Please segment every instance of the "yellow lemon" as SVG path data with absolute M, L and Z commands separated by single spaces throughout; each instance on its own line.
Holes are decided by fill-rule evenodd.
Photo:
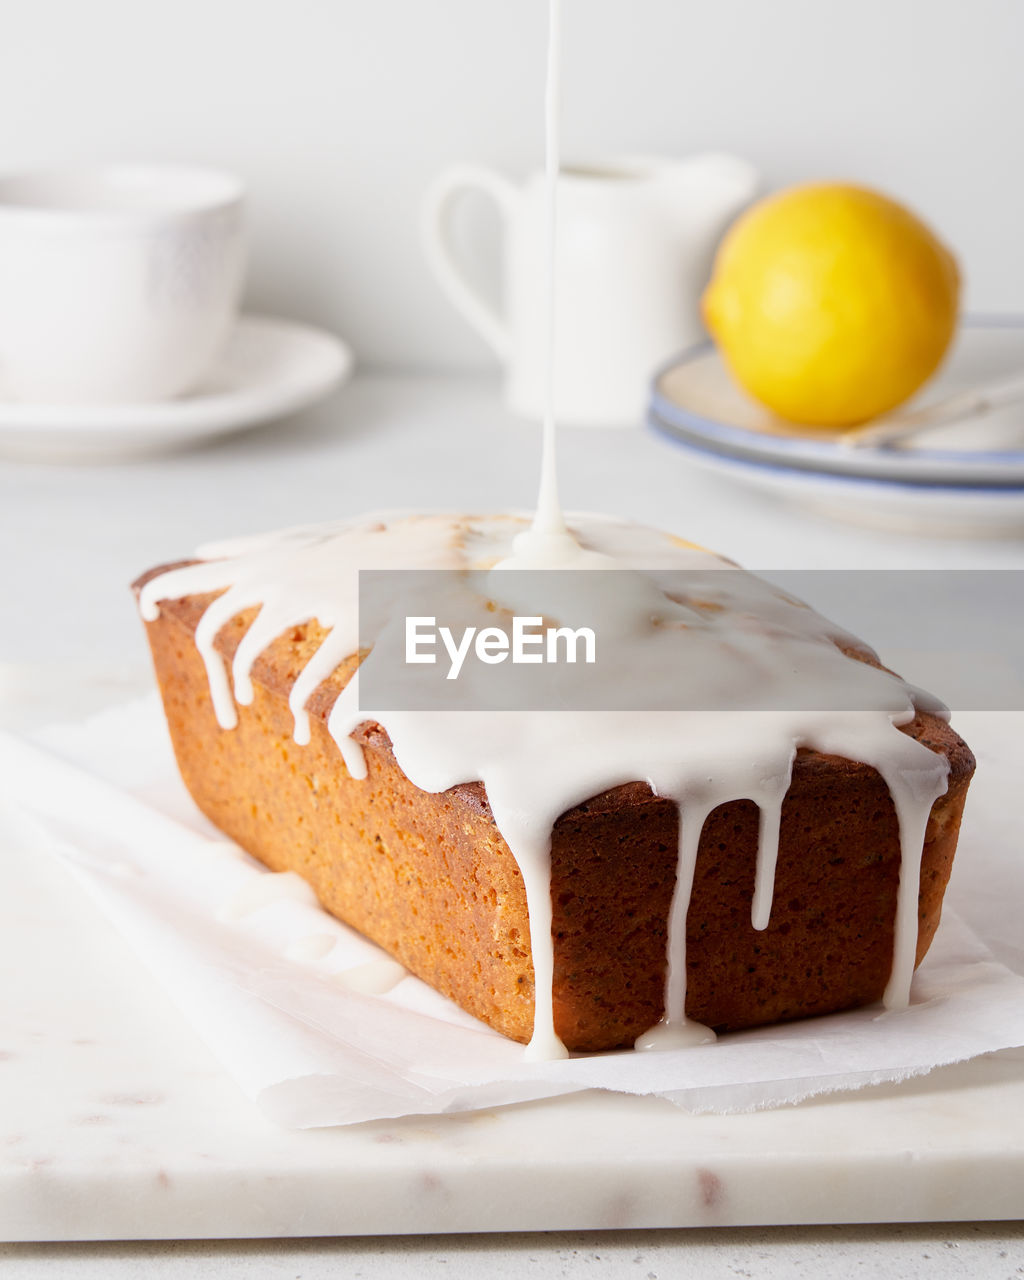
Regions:
M 704 319 L 734 377 L 748 392 L 780 416 L 797 423 L 836 427 L 857 424 L 890 410 L 913 394 L 937 368 L 953 336 L 958 310 L 959 274 L 954 257 L 922 221 L 900 204 L 876 192 L 851 185 L 815 184 L 791 188 L 761 200 L 736 221 L 721 244 L 703 301 Z

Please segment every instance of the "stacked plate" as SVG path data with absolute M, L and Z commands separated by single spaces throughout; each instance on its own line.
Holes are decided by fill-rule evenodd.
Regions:
M 1024 400 L 973 417 L 923 431 L 899 444 L 856 446 L 840 442 L 834 433 L 783 423 L 747 397 L 735 384 L 713 346 L 706 344 L 683 353 L 654 377 L 648 415 L 649 425 L 681 447 L 692 462 L 740 482 L 839 517 L 920 532 L 986 535 L 1024 532 Z M 942 371 L 913 403 L 915 415 L 955 393 L 1004 383 L 1024 372 L 1024 319 L 966 323 Z

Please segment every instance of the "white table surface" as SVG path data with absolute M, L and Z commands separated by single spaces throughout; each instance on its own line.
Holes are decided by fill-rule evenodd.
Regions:
M 277 426 L 181 455 L 100 467 L 63 467 L 0 463 L 0 510 L 7 535 L 0 585 L 4 626 L 0 665 L 0 723 L 18 728 L 58 716 L 71 689 L 77 710 L 105 703 L 145 679 L 147 659 L 126 584 L 143 568 L 187 553 L 200 541 L 380 507 L 528 507 L 536 483 L 538 431 L 505 415 L 491 380 L 379 376 L 359 378 L 329 405 Z M 302 1241 L 0 1246 L 0 1271 L 6 1276 L 202 1276 L 476 1276 L 485 1267 L 497 1277 L 529 1271 L 540 1276 L 605 1274 L 644 1277 L 691 1275 L 843 1276 L 860 1263 L 872 1273 L 899 1276 L 1024 1276 L 1024 1232 L 1017 1223 L 783 1228 Z M 1024 568 L 1024 541 L 939 541 L 860 529 L 788 508 L 692 470 L 670 445 L 637 431 L 566 431 L 560 443 L 563 496 L 567 506 L 611 511 L 664 526 L 757 568 Z

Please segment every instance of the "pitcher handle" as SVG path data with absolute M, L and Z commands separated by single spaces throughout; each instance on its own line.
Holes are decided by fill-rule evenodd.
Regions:
M 512 338 L 506 321 L 497 308 L 466 275 L 458 261 L 454 250 L 452 217 L 456 203 L 466 194 L 475 192 L 487 196 L 497 208 L 502 224 L 503 236 L 508 237 L 512 218 L 519 203 L 519 192 L 515 185 L 495 171 L 476 165 L 456 165 L 442 172 L 430 186 L 424 198 L 421 223 L 423 246 L 427 263 L 441 287 L 455 307 L 492 348 L 503 362 L 508 362 L 512 354 Z

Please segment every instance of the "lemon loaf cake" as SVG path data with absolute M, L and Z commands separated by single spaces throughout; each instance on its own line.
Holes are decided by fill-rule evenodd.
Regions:
M 376 656 L 357 627 L 359 570 L 400 568 L 491 572 L 491 614 L 509 614 L 498 570 L 525 522 L 514 516 L 390 516 L 386 514 L 210 546 L 189 561 L 152 570 L 136 583 L 179 770 L 195 801 L 210 820 L 268 867 L 303 875 L 326 909 L 385 948 L 408 969 L 503 1034 L 534 1046 L 534 1056 L 697 1041 L 727 1031 L 884 1001 L 899 1008 L 937 927 L 974 760 L 936 702 L 886 670 L 865 646 L 769 584 L 669 535 L 606 518 L 571 517 L 584 593 L 614 565 L 619 602 L 631 625 L 611 629 L 609 677 L 623 693 L 614 707 L 587 710 L 379 711 L 358 697 L 359 678 Z M 676 705 L 671 690 L 700 687 L 701 705 Z M 556 617 L 560 606 L 541 602 L 536 613 Z

